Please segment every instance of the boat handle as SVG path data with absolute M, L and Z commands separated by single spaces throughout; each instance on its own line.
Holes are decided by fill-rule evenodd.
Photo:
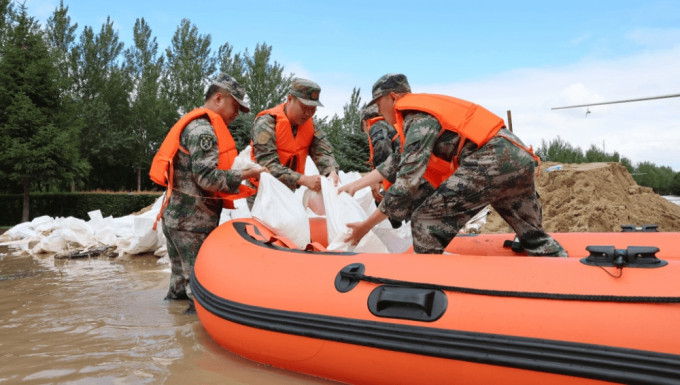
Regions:
M 372 291 L 373 292 L 369 295 L 368 304 L 369 309 L 375 316 L 384 317 L 406 319 L 431 322 L 441 317 L 447 308 L 447 298 L 443 291 L 439 290 L 385 285 L 381 285 Z

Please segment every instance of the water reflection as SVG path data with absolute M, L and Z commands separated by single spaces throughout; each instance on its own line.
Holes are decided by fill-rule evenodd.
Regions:
M 0 248 L 0 289 L 4 295 L 0 299 L 0 384 L 284 384 L 329 384 L 323 380 L 262 366 L 234 355 L 221 348 L 208 336 L 195 315 L 184 315 L 188 302 L 163 302 L 169 278 L 168 265 L 159 265 L 155 256 L 137 256 L 126 259 L 103 259 L 56 260 L 48 256 L 41 258 L 13 254 L 5 248 Z

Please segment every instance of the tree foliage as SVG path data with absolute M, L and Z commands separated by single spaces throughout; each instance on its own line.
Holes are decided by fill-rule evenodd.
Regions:
M 131 156 L 130 161 L 137 174 L 137 190 L 141 191 L 142 185 L 151 186 L 147 182 L 148 178 L 142 176 L 150 167 L 151 160 L 167 132 L 168 127 L 172 125 L 177 115 L 170 100 L 161 91 L 161 85 L 164 60 L 158 53 L 158 44 L 155 37 L 151 37 L 151 28 L 143 18 L 136 20 L 134 28 L 134 45 L 124 52 L 126 74 L 130 77 L 133 89 L 130 102 L 130 117 L 128 135 L 133 139 L 130 150 Z
M 198 28 L 187 19 L 183 19 L 172 38 L 171 45 L 167 48 L 165 53 L 167 62 L 166 72 L 164 78 L 164 87 L 167 97 L 178 110 L 180 116 L 203 104 L 205 91 L 211 78 L 215 75 L 216 61 L 210 50 L 211 40 L 210 35 L 202 35 L 198 33 Z
M 130 99 L 132 91 L 132 81 L 120 64 L 119 59 L 124 47 L 113 27 L 113 23 L 108 16 L 106 22 L 102 24 L 99 33 L 95 34 L 92 27 L 86 26 L 74 51 L 74 81 L 83 124 L 81 151 L 92 167 L 92 173 L 81 183 L 84 189 L 121 189 L 135 181 L 135 175 L 131 171 L 131 162 L 134 139 L 129 134 L 130 120 Z
M 359 107 L 361 103 L 360 89 L 354 88 L 350 97 L 350 102 L 344 105 L 342 118 L 335 115 L 330 119 L 320 119 L 316 121 L 317 125 L 322 127 L 326 132 L 333 147 L 337 162 L 342 170 L 347 171 L 358 171 L 362 172 L 371 171 L 368 164 L 369 152 L 368 139 L 365 133 L 361 130 L 360 121 Z
M 64 106 L 59 70 L 43 36 L 43 32 L 35 20 L 27 14 L 26 9 L 22 4 L 16 12 L 11 12 L 2 47 L 2 55 L 0 59 L 0 111 L 0 144 L 3 150 L 0 154 L 0 164 L 4 177 L 22 187 L 24 194 L 24 220 L 28 220 L 28 195 L 30 191 L 48 190 L 53 186 L 58 186 L 64 181 L 72 180 L 83 166 L 77 146 L 80 126 L 70 124 L 69 109 Z

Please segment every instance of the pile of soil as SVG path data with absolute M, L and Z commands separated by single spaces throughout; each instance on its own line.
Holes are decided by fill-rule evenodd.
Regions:
M 680 231 L 680 207 L 657 194 L 651 188 L 638 186 L 626 168 L 618 163 L 565 164 L 550 162 L 546 162 L 541 165 L 540 175 L 536 178 L 536 186 L 542 204 L 544 229 L 548 232 L 619 232 L 622 225 L 632 225 L 639 226 L 653 224 L 658 225 L 658 230 L 663 232 Z M 492 209 L 485 224 L 480 228 L 480 233 L 504 233 L 513 231 L 501 217 Z M 561 170 L 547 172 L 546 169 L 561 164 Z

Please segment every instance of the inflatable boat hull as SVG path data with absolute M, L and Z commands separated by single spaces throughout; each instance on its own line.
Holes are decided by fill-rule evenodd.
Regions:
M 261 224 L 251 219 L 240 219 L 224 223 L 209 236 L 200 251 L 191 282 L 200 321 L 212 338 L 226 349 L 257 362 L 342 382 L 379 384 L 416 383 L 445 384 L 527 384 L 620 383 L 677 384 L 680 377 L 680 285 L 680 261 L 671 258 L 643 267 L 587 264 L 584 257 L 548 258 L 507 255 L 456 255 L 366 254 L 289 250 Z M 607 244 L 605 237 L 595 244 Z M 676 245 L 659 245 L 665 249 Z

